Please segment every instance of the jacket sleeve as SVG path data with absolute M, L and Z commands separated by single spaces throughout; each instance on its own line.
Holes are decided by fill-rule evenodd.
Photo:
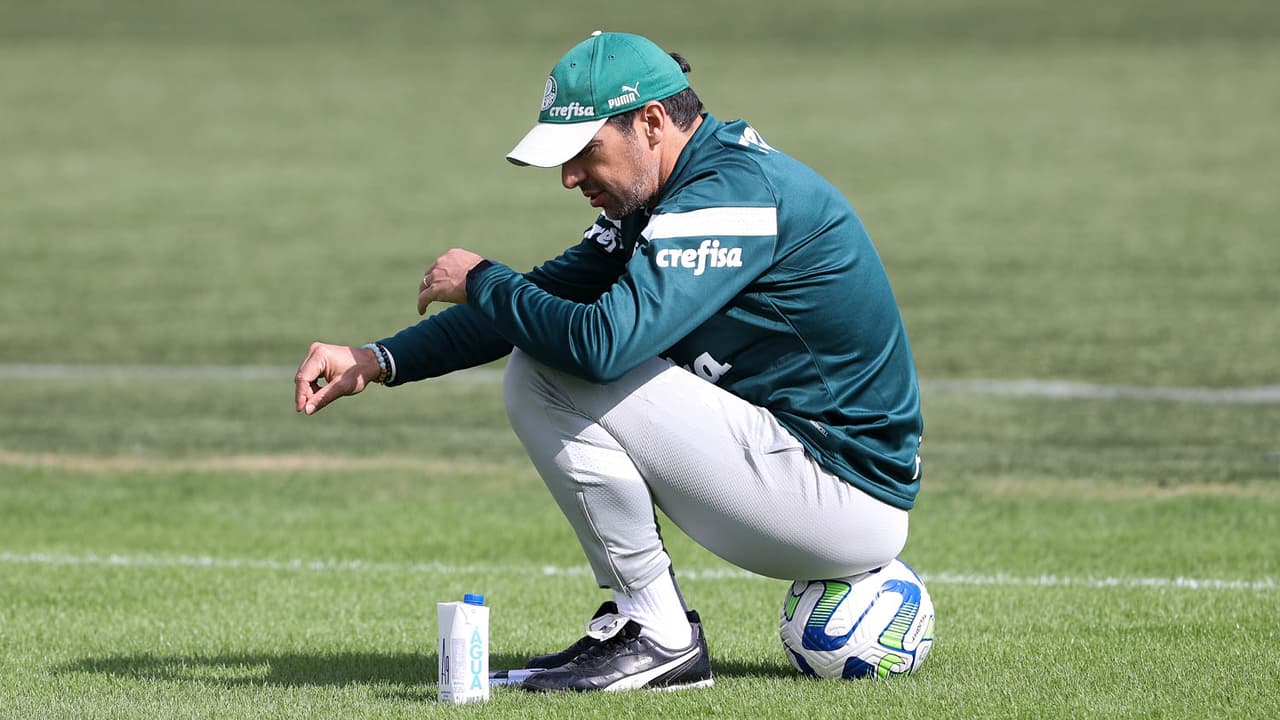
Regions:
M 443 375 L 456 370 L 477 366 L 503 357 L 510 352 L 512 344 L 494 325 L 491 319 L 480 313 L 469 303 L 448 308 L 379 342 L 389 349 L 395 364 L 395 377 L 392 386 Z M 623 262 L 603 251 L 593 237 L 585 237 L 583 242 L 566 250 L 563 254 L 523 275 L 527 282 L 554 296 L 573 302 L 593 302 L 614 282 L 623 268 Z
M 610 382 L 671 346 L 698 327 L 773 265 L 777 238 L 777 208 L 767 202 L 750 205 L 713 205 L 699 203 L 654 215 L 642 234 L 640 245 L 615 283 L 592 302 L 580 302 L 558 296 L 501 264 L 490 266 L 468 278 L 468 304 L 490 321 L 500 335 L 542 362 L 592 382 Z

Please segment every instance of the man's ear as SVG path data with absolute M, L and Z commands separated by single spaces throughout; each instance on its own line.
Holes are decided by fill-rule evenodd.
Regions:
M 659 102 L 651 101 L 642 108 L 640 115 L 641 130 L 644 134 L 649 146 L 653 147 L 662 141 L 663 135 L 669 124 L 669 118 L 664 108 Z

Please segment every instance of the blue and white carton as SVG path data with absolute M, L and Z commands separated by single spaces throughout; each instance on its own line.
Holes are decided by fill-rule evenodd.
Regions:
M 438 602 L 439 701 L 457 704 L 476 701 L 487 701 L 490 696 L 489 667 L 489 608 L 484 605 L 484 597 L 480 595 L 466 594 L 463 602 Z

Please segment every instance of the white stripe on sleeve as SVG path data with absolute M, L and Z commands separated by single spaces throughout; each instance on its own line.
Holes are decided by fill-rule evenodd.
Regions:
M 691 237 L 730 237 L 773 236 L 777 234 L 777 208 L 771 207 L 711 207 L 687 212 L 655 215 L 642 234 L 648 240 Z

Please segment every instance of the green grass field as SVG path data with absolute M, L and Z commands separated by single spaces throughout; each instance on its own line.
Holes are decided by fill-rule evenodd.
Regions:
M 576 4 L 466 3 L 18 2 L 0 1 L 0 576 L 0 718 L 783 717 L 1277 717 L 1280 700 L 1280 402 L 1251 402 L 1060 398 L 931 391 L 930 381 L 1066 380 L 1103 386 L 1231 389 L 1280 385 L 1280 133 L 1280 10 L 1266 2 L 1011 3 L 1007 0 L 731 3 L 597 9 Z M 453 245 L 526 268 L 575 241 L 593 213 L 549 171 L 517 170 L 501 159 L 531 122 L 547 70 L 562 51 L 595 28 L 642 31 L 692 60 L 694 85 L 718 117 L 747 117 L 772 144 L 812 164 L 846 191 L 876 239 L 903 308 L 925 386 L 926 477 L 904 558 L 925 576 L 939 613 L 937 645 L 920 674 L 886 683 L 805 682 L 786 666 L 775 628 L 785 583 L 745 576 L 666 528 L 684 591 L 706 622 L 718 684 L 703 692 L 539 697 L 500 689 L 487 706 L 447 707 L 435 703 L 435 603 L 478 591 L 490 598 L 494 667 L 568 644 L 601 599 L 573 537 L 506 424 L 494 371 L 363 394 L 307 419 L 293 413 L 290 372 L 312 340 L 366 342 L 412 323 L 421 267 Z M 259 366 L 257 374 L 230 380 L 200 367 Z

